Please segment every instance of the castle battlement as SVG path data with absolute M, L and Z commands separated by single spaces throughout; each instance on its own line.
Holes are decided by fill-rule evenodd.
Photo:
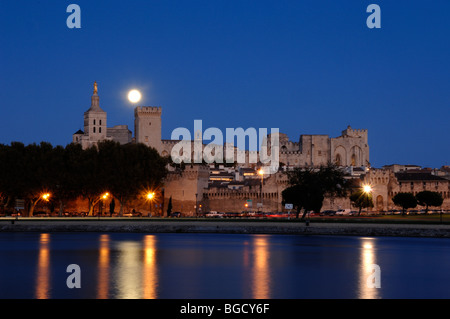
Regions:
M 357 137 L 363 137 L 367 136 L 368 130 L 366 129 L 352 129 L 350 125 L 349 125 L 346 130 L 342 131 L 342 136 Z
M 152 106 L 141 106 L 135 108 L 135 115 L 138 114 L 141 116 L 149 115 L 153 116 L 158 115 L 160 116 L 162 112 L 162 107 Z
M 281 155 L 282 154 L 291 155 L 300 155 L 303 153 L 300 151 L 286 151 L 280 150 Z
M 161 143 L 167 145 L 173 145 L 178 143 L 179 142 L 181 141 L 177 140 L 161 140 Z

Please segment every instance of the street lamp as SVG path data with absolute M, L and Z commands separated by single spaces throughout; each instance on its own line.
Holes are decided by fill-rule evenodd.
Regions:
M 363 192 L 367 194 L 370 194 L 372 191 L 372 187 L 370 185 L 366 184 L 361 188 L 363 188 Z
M 152 205 L 152 201 L 155 195 L 155 193 L 154 192 L 150 192 L 148 193 L 147 193 L 146 197 L 149 201 L 150 203 L 150 207 L 148 217 L 151 217 Z
M 106 200 L 109 196 L 110 194 L 107 192 L 105 192 L 105 193 L 101 195 L 101 198 L 99 202 L 99 212 L 98 217 L 100 217 L 103 213 L 103 200 Z
M 195 207 L 195 216 L 198 217 L 198 207 L 197 209 L 198 203 L 198 195 L 196 192 L 195 197 L 195 204 L 196 202 Z
M 258 173 L 261 177 L 260 195 L 261 203 L 261 211 L 263 211 L 263 203 L 262 190 L 263 184 L 264 172 L 262 168 L 258 170 Z
M 373 190 L 370 184 L 363 184 L 362 186 L 362 190 L 365 196 L 364 197 L 364 201 L 368 203 L 371 201 L 371 194 Z M 369 203 L 368 206 L 366 207 L 369 207 Z M 373 208 L 373 205 L 372 206 Z

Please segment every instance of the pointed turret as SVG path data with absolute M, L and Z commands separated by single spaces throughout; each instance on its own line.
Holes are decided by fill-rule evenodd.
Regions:
M 98 89 L 97 82 L 94 82 L 94 89 L 93 94 L 91 98 L 91 106 L 87 112 L 91 111 L 98 112 L 105 112 L 100 108 L 99 103 Z

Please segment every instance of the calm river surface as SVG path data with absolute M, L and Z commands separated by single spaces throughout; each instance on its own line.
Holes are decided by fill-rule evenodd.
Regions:
M 400 238 L 386 238 L 278 235 L 196 234 L 75 233 L 0 233 L 0 298 L 152 298 L 173 299 L 222 298 L 226 299 L 257 298 L 279 299 L 308 298 L 450 298 L 450 239 Z M 66 271 L 69 264 L 77 264 L 80 268 L 81 288 L 68 289 L 66 280 L 72 274 Z M 380 276 L 376 278 L 373 264 L 380 266 Z M 373 283 L 380 283 L 381 288 L 376 288 Z

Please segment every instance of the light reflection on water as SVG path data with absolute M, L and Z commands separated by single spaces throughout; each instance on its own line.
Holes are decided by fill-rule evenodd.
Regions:
M 117 244 L 117 249 L 119 254 L 114 277 L 116 278 L 115 287 L 117 290 L 117 299 L 140 299 L 142 295 L 142 251 L 140 242 L 132 241 L 124 241 Z
M 120 299 L 157 299 L 158 273 L 156 261 L 156 247 L 157 241 L 154 235 L 145 235 L 142 242 L 130 241 L 119 242 L 114 248 L 118 255 L 115 266 L 115 275 L 111 276 L 111 266 L 110 250 L 112 249 L 110 235 L 103 233 L 100 237 L 98 269 L 98 287 L 97 299 L 105 299 L 110 298 L 110 290 L 111 282 L 116 291 L 114 297 Z
M 41 233 L 39 240 L 39 252 L 37 264 L 36 286 L 36 290 L 35 299 L 49 299 L 50 279 L 50 251 L 49 247 L 50 239 L 50 235 L 46 233 Z
M 254 260 L 252 272 L 252 298 L 257 299 L 270 299 L 270 285 L 269 262 L 270 256 L 268 239 L 267 235 L 260 236 L 255 237 L 253 242 L 254 250 L 253 254 Z
M 380 298 L 379 293 L 379 289 L 368 285 L 368 281 L 370 281 L 373 271 L 372 265 L 377 265 L 376 254 L 376 248 L 377 240 L 374 238 L 361 238 L 361 256 L 359 274 L 359 292 L 358 297 L 361 299 L 376 299 Z
M 283 298 L 356 298 L 366 299 L 385 298 L 450 298 L 450 275 L 446 270 L 450 265 L 450 241 L 445 239 L 418 239 L 315 236 L 271 235 L 169 234 L 106 234 L 44 233 L 36 235 L 0 233 L 0 298 L 62 298 L 133 299 L 182 298 L 251 298 L 260 299 Z M 65 285 L 68 274 L 65 267 L 72 263 L 79 263 L 82 274 L 82 289 L 71 289 Z M 374 288 L 367 284 L 375 263 L 382 269 L 382 288 Z M 418 282 L 411 286 L 411 278 Z M 434 269 L 433 273 L 424 269 Z
M 146 235 L 144 238 L 144 257 L 143 280 L 143 299 L 157 299 L 158 297 L 157 291 L 158 285 L 158 273 L 156 255 L 156 251 L 157 243 L 156 236 L 152 235 Z
M 99 240 L 100 243 L 99 248 L 98 275 L 98 280 L 97 299 L 107 299 L 109 295 L 108 291 L 109 291 L 110 262 L 110 236 L 107 234 L 101 234 Z

